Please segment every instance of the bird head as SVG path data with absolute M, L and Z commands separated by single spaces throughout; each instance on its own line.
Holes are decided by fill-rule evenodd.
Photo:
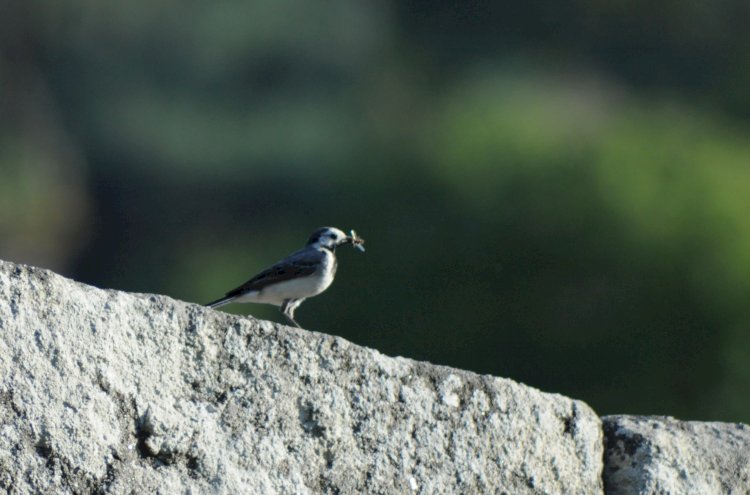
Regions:
M 360 246 L 365 241 L 355 236 L 349 236 L 339 229 L 332 227 L 322 227 L 313 232 L 308 241 L 307 245 L 312 246 L 326 248 L 332 250 L 343 244 L 355 243 L 353 244 Z

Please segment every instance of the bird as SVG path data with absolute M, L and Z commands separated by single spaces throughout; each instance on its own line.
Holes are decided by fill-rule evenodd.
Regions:
M 263 303 L 279 306 L 281 312 L 290 323 L 301 329 L 294 317 L 295 311 L 305 299 L 318 295 L 327 289 L 333 281 L 337 269 L 336 248 L 345 244 L 351 244 L 364 253 L 363 241 L 353 229 L 350 236 L 336 227 L 322 227 L 315 230 L 310 236 L 305 247 L 292 253 L 256 275 L 240 286 L 228 292 L 221 298 L 207 304 L 212 309 L 231 303 L 244 303 L 248 302 Z

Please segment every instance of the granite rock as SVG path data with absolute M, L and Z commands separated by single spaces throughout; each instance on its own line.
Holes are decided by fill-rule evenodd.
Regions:
M 266 493 L 602 493 L 603 444 L 600 420 L 585 403 L 541 391 L 508 380 L 381 354 L 333 336 L 227 314 L 162 296 L 103 290 L 78 283 L 41 269 L 0 261 L 0 488 L 12 493 Z
M 699 494 L 703 495 L 722 494 L 750 494 L 750 427 L 741 424 L 710 422 L 680 421 L 670 417 L 618 416 L 608 416 L 603 418 L 605 437 L 605 457 L 604 484 L 606 493 L 616 495 L 655 494 Z

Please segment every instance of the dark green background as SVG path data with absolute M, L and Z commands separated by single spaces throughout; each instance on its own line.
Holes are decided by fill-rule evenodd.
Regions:
M 344 248 L 336 282 L 326 294 L 305 303 L 296 314 L 304 327 L 341 336 L 381 351 L 502 376 L 588 401 L 599 413 L 671 414 L 686 419 L 750 421 L 750 32 L 750 2 L 737 0 L 657 1 L 408 2 L 296 1 L 230 2 L 5 0 L 0 13 L 0 258 L 46 266 L 90 284 L 132 291 L 165 293 L 186 301 L 210 301 L 305 242 L 311 230 L 326 224 L 356 230 L 368 240 L 366 255 Z M 281 320 L 274 307 L 246 305 L 226 309 Z

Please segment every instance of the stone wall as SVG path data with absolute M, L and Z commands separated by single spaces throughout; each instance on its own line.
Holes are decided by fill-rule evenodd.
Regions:
M 684 423 L 669 419 L 611 417 L 601 420 L 584 402 L 540 391 L 508 380 L 401 358 L 392 358 L 335 337 L 219 312 L 157 295 L 133 294 L 90 287 L 37 268 L 0 261 L 0 489 L 17 494 L 50 493 L 508 493 L 694 493 L 748 493 L 749 429 L 743 425 Z

